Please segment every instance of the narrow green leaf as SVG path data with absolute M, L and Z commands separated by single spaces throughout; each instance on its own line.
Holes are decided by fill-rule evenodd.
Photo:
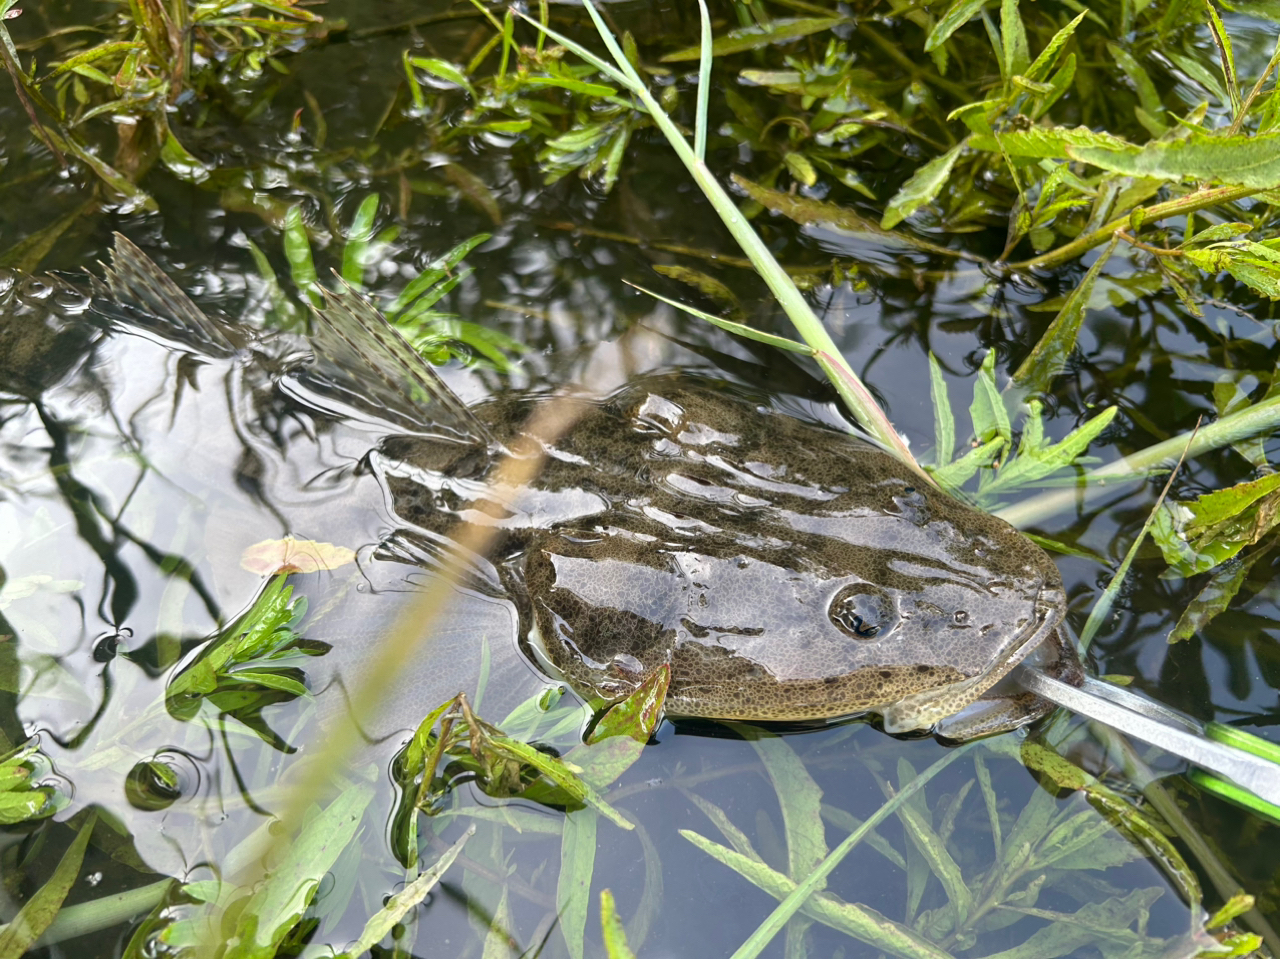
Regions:
M 750 741 L 765 768 L 777 795 L 782 814 L 788 854 L 788 867 L 791 877 L 799 882 L 813 872 L 829 852 L 825 838 L 825 829 L 821 814 L 822 791 L 786 740 L 776 735 L 763 733 Z
M 12 921 L 0 928 L 0 959 L 20 959 L 53 922 L 79 874 L 85 851 L 97 820 L 96 813 L 89 813 L 75 838 L 64 853 L 49 880 L 27 900 Z
M 1211 36 L 1218 51 L 1221 68 L 1228 92 L 1233 113 L 1238 113 L 1241 105 L 1238 81 L 1232 43 L 1231 39 L 1218 13 L 1211 0 L 1204 0 L 1204 6 L 1208 15 Z
M 1066 143 L 1066 153 L 1074 159 L 1123 175 L 1168 180 L 1207 180 L 1259 190 L 1280 187 L 1280 132 L 1253 136 L 1195 136 L 1183 141 L 1151 141 L 1142 146 L 1089 146 Z
M 937 22 L 931 30 L 924 46 L 925 52 L 931 53 L 945 43 L 958 28 L 976 16 L 988 0 L 956 0 Z
M 357 833 L 364 811 L 373 798 L 375 792 L 370 786 L 360 785 L 345 790 L 321 812 L 304 825 L 298 837 L 291 843 L 280 843 L 284 855 L 245 903 L 237 921 L 236 942 L 227 952 L 224 959 L 246 959 L 271 954 L 300 920 L 322 880 Z
M 1019 11 L 1019 0 L 1001 0 L 1001 36 L 1003 48 L 1004 75 L 1009 78 L 1025 72 L 1030 62 L 1028 43 L 1024 24 Z
M 1205 628 L 1213 619 L 1226 610 L 1243 585 L 1252 567 L 1265 553 L 1266 549 L 1258 549 L 1248 556 L 1229 559 L 1211 573 L 1208 581 L 1182 613 L 1168 637 L 1168 643 L 1173 644 L 1193 637 Z
M 1081 22 L 1088 14 L 1087 9 L 1058 31 L 1027 69 L 1025 75 L 1030 81 L 1038 81 L 1048 73 L 1058 52 L 1074 33 Z
M 489 928 L 485 936 L 481 959 L 515 959 L 519 953 L 512 936 L 513 923 L 509 903 L 509 887 L 504 884 L 498 904 L 491 918 Z
M 803 225 L 818 224 L 857 235 L 867 235 L 880 242 L 897 247 L 913 248 L 936 254 L 950 256 L 963 256 L 963 253 L 914 237 L 908 233 L 888 230 L 849 207 L 765 187 L 734 173 L 732 182 L 754 200 L 766 208 Z
M 814 350 L 805 344 L 769 333 L 701 311 L 641 287 L 628 281 L 624 282 L 651 297 L 689 314 L 704 320 L 726 331 L 781 349 L 810 356 L 814 355 Z
M 1012 441 L 1012 430 L 1008 412 L 995 378 L 995 351 L 989 349 L 975 378 L 973 400 L 970 407 L 970 415 L 975 438 L 980 442 L 987 442 L 994 438 L 1002 438 L 1007 445 Z
M 948 179 L 961 153 L 967 144 L 967 138 L 945 153 L 922 166 L 908 179 L 889 202 L 881 222 L 881 227 L 887 230 L 891 229 L 937 196 Z
M 528 86 L 537 87 L 541 86 L 562 88 L 581 95 L 594 98 L 606 98 L 616 96 L 617 92 L 615 88 L 600 84 L 588 82 L 571 77 L 561 76 L 547 76 L 543 77 L 528 77 L 523 79 L 522 83 Z
M 735 29 L 714 40 L 712 47 L 712 55 L 718 57 L 760 48 L 771 44 L 784 43 L 829 30 L 833 27 L 849 22 L 844 16 L 809 18 L 779 18 L 762 25 L 755 25 Z M 661 58 L 661 62 L 674 62 L 698 60 L 703 57 L 702 43 L 669 54 Z
M 917 797 L 916 801 L 903 803 L 897 810 L 897 815 L 913 845 L 928 865 L 930 871 L 936 876 L 946 892 L 949 904 L 955 912 L 954 923 L 957 928 L 963 927 L 972 909 L 972 895 L 964 881 L 963 874 L 930 821 L 927 806 Z M 900 790 L 915 779 L 915 770 L 904 757 L 899 757 L 898 769 Z
M 565 820 L 562 837 L 560 872 L 557 886 L 556 901 L 560 927 L 571 959 L 583 959 L 585 930 L 590 902 L 590 892 L 596 854 L 598 815 L 590 808 L 570 813 Z
M 934 465 L 935 469 L 945 467 L 951 462 L 955 446 L 955 421 L 940 364 L 931 350 L 929 356 L 930 382 L 935 431 L 935 444 Z
M 90 49 L 77 54 L 58 64 L 51 72 L 41 79 L 39 83 L 55 78 L 80 66 L 95 62 L 100 59 L 136 50 L 145 49 L 145 42 L 139 41 L 116 41 L 102 43 Z
M 601 910 L 602 932 L 607 959 L 636 959 L 629 946 L 625 931 L 616 910 L 616 906 L 611 891 L 606 889 L 601 892 Z
M 363 286 L 363 276 L 368 254 L 369 244 L 375 232 L 375 221 L 379 205 L 379 196 L 375 193 L 366 197 L 360 204 L 352 221 L 348 234 L 343 254 L 342 277 L 349 284 L 358 289 Z
M 383 908 L 369 918 L 359 938 L 346 951 L 347 956 L 358 957 L 370 950 L 379 943 L 415 908 L 422 902 L 453 863 L 467 842 L 476 832 L 473 824 L 464 833 L 432 866 L 386 900 Z
M 949 489 L 960 489 L 978 470 L 988 466 L 994 462 L 1006 445 L 1005 439 L 998 437 L 989 442 L 976 446 L 959 459 L 940 469 L 933 471 L 933 475 L 940 484 Z
M 459 66 L 437 58 L 410 57 L 408 61 L 411 65 L 447 82 L 463 89 L 475 100 L 476 94 L 465 74 Z
M 975 149 L 995 153 L 1005 153 L 1012 157 L 1031 157 L 1043 159 L 1058 160 L 1066 155 L 1069 147 L 1094 148 L 1116 152 L 1140 149 L 1124 139 L 1102 132 L 1097 132 L 1085 127 L 1078 126 L 1073 128 L 1063 127 L 1035 127 L 1031 129 L 1010 131 L 987 135 L 980 134 L 969 137 L 969 144 Z
M 299 206 L 295 205 L 290 207 L 286 215 L 283 240 L 284 251 L 290 266 L 292 279 L 300 294 L 314 306 L 318 307 L 323 304 L 310 244 Z
M 698 0 L 700 23 L 700 44 L 698 89 L 695 113 L 695 125 L 694 154 L 699 161 L 705 162 L 708 127 L 708 114 L 712 67 L 714 56 L 713 39 L 709 12 L 705 0 Z
M 834 903 L 821 894 L 814 895 L 830 873 L 866 835 L 913 796 L 940 771 L 972 747 L 972 743 L 961 746 L 937 761 L 882 806 L 825 858 L 821 865 L 799 884 L 766 866 L 709 841 L 687 830 L 681 830 L 682 836 L 736 870 L 745 877 L 782 901 L 733 955 L 730 959 L 755 959 L 797 911 L 803 909 L 815 918 L 873 945 L 899 955 L 937 959 L 951 959 L 948 955 L 907 928 L 891 921 L 872 910 L 843 903 Z
M 1107 408 L 1071 432 L 1058 443 L 1047 447 L 1020 449 L 1017 455 L 1003 465 L 997 476 L 984 486 L 983 493 L 988 495 L 1022 486 L 1042 479 L 1072 464 L 1116 417 L 1120 407 L 1112 406 Z M 1039 422 L 1038 404 L 1034 404 L 1034 422 Z
M 1075 347 L 1080 328 L 1087 312 L 1094 285 L 1103 267 L 1109 260 L 1119 240 L 1114 237 L 1106 250 L 1097 257 L 1081 281 L 1068 296 L 1061 309 L 1031 352 L 1013 375 L 1013 382 L 1033 393 L 1042 393 L 1048 390 L 1052 381 L 1061 371 Z

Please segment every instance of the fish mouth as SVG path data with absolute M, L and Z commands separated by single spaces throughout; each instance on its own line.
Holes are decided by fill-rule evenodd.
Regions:
M 881 713 L 885 732 L 898 733 L 931 728 L 940 721 L 955 714 L 980 698 L 993 686 L 1000 682 L 1013 668 L 1040 649 L 1060 625 L 1064 614 L 1061 589 L 1045 586 L 1040 589 L 1034 602 L 1034 617 L 1015 637 L 989 670 L 970 678 L 908 696 L 884 708 Z

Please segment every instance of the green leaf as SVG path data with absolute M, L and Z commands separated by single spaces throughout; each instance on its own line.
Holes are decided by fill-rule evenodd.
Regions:
M 442 256 L 433 261 L 416 277 L 410 282 L 387 308 L 387 315 L 394 320 L 415 300 L 426 295 L 429 290 L 452 272 L 471 251 L 491 238 L 491 234 L 481 233 L 459 243 Z M 435 294 L 429 300 L 433 304 L 440 299 L 440 294 Z
M 922 166 L 908 179 L 889 202 L 881 221 L 881 227 L 886 230 L 891 229 L 937 196 L 948 179 L 961 153 L 967 144 L 967 138 L 945 153 Z
M 361 203 L 356 212 L 349 230 L 343 254 L 342 277 L 346 282 L 354 287 L 359 288 L 363 287 L 363 275 L 367 259 L 370 241 L 375 233 L 375 221 L 379 205 L 379 198 L 377 194 L 370 194 Z
M 648 742 L 661 720 L 671 672 L 670 665 L 665 663 L 652 672 L 627 698 L 613 706 L 602 716 L 587 740 L 587 744 L 594 744 L 612 737 L 626 737 L 643 744 Z
M 73 841 L 64 853 L 49 880 L 28 899 L 11 922 L 0 927 L 0 959 L 20 959 L 52 923 L 79 875 L 85 851 L 97 820 L 96 813 L 89 813 Z
M 1121 138 L 1080 126 L 1072 128 L 1056 126 L 1052 127 L 1036 127 L 1026 130 L 1016 130 L 987 135 L 978 134 L 969 138 L 970 145 L 975 149 L 995 153 L 1005 153 L 1012 157 L 1029 157 L 1058 160 L 1067 157 L 1070 147 L 1091 148 L 1107 151 L 1139 150 L 1138 147 Z
M 1260 549 L 1245 557 L 1238 557 L 1228 560 L 1212 573 L 1208 581 L 1182 613 L 1168 637 L 1169 644 L 1189 639 L 1199 633 L 1218 615 L 1226 610 L 1243 585 L 1253 565 L 1266 553 L 1267 549 Z
M 322 298 L 309 239 L 302 218 L 300 206 L 296 205 L 290 207 L 286 215 L 283 240 L 284 251 L 289 264 L 293 281 L 302 296 L 314 306 L 318 307 L 322 305 Z
M 1081 22 L 1088 14 L 1087 9 L 1059 30 L 1026 70 L 1025 75 L 1030 81 L 1037 81 L 1047 74 L 1058 52 L 1074 33 Z
M 590 891 L 596 854 L 598 816 L 593 809 L 583 809 L 569 814 L 565 819 L 562 837 L 560 872 L 557 886 L 556 899 L 560 928 L 572 959 L 583 959 L 585 930 L 590 901 Z
M 1237 555 L 1243 548 L 1256 542 L 1280 522 L 1280 472 L 1202 496 L 1186 503 L 1171 504 L 1161 512 L 1154 536 L 1172 569 L 1183 576 L 1204 572 Z
M 1211 36 L 1218 51 L 1221 68 L 1230 99 L 1230 105 L 1234 113 L 1238 112 L 1241 105 L 1234 53 L 1231 39 L 1216 9 L 1210 0 L 1204 0 L 1204 6 L 1208 15 Z
M 716 57 L 752 50 L 776 43 L 784 43 L 829 30 L 834 27 L 850 21 L 844 16 L 809 18 L 780 18 L 763 25 L 756 25 L 735 29 L 714 40 L 711 54 Z M 661 62 L 674 62 L 698 60 L 701 56 L 701 44 L 676 51 L 661 58 Z
M 928 808 L 917 793 L 916 802 L 906 802 L 899 806 L 897 813 L 911 842 L 946 891 L 949 904 L 954 911 L 953 928 L 963 928 L 973 906 L 972 896 L 959 867 L 930 821 Z M 916 778 L 915 770 L 904 757 L 899 757 L 898 767 L 900 791 Z
M 763 764 L 777 795 L 782 814 L 788 854 L 788 872 L 793 879 L 801 881 L 812 873 L 828 853 L 821 811 L 822 791 L 786 740 L 774 734 L 759 732 L 750 743 Z
M 1001 36 L 1003 48 L 1004 75 L 1008 78 L 1024 73 L 1030 62 L 1028 43 L 1024 24 L 1018 8 L 1020 0 L 1001 0 Z
M 370 950 L 384 939 L 415 908 L 422 902 L 453 863 L 467 842 L 476 833 L 474 824 L 424 872 L 387 899 L 382 909 L 372 915 L 367 921 L 363 931 L 355 943 L 345 950 L 345 954 L 354 958 Z
M 60 63 L 48 74 L 38 82 L 43 82 L 57 77 L 78 67 L 112 56 L 146 48 L 146 42 L 136 41 L 122 41 L 106 42 L 70 57 Z
M 957 490 L 981 469 L 993 463 L 1007 444 L 1003 437 L 997 437 L 989 442 L 976 446 L 959 459 L 952 462 L 945 467 L 933 471 L 933 475 L 938 482 L 948 489 Z
M 992 495 L 996 492 L 1016 488 L 1044 478 L 1055 472 L 1072 464 L 1115 418 L 1119 411 L 1118 405 L 1104 410 L 1071 432 L 1058 443 L 1047 447 L 1024 443 L 1016 455 L 1008 460 L 993 479 L 983 487 L 983 494 Z M 1034 422 L 1038 427 L 1040 420 L 1040 403 L 1033 401 L 1029 422 Z
M 604 800 L 594 788 L 580 777 L 579 770 L 559 758 L 548 755 L 530 745 L 503 735 L 493 734 L 488 739 L 489 745 L 501 754 L 533 767 L 565 791 L 576 801 L 590 805 L 616 825 L 628 831 L 635 826 Z
M 1012 428 L 1004 400 L 997 386 L 995 378 L 995 350 L 989 350 L 986 355 L 975 379 L 973 400 L 970 407 L 970 415 L 975 438 L 980 442 L 986 442 L 998 437 L 1008 444 L 1012 438 Z
M 937 22 L 931 30 L 924 46 L 925 52 L 931 53 L 947 41 L 956 30 L 977 15 L 988 0 L 956 0 Z
M 1068 296 L 1061 309 L 1031 352 L 1013 375 L 1014 383 L 1034 393 L 1043 393 L 1049 390 L 1051 382 L 1061 371 L 1075 347 L 1079 331 L 1088 308 L 1096 280 L 1118 243 L 1118 238 L 1113 238 L 1106 250 L 1097 257 L 1081 281 Z
M 889 246 L 913 248 L 940 255 L 953 256 L 961 255 L 956 251 L 915 237 L 907 233 L 888 230 L 850 208 L 836 204 L 766 187 L 734 174 L 731 180 L 751 198 L 766 208 L 803 225 L 820 224 L 828 228 L 845 231 L 855 235 L 865 235 Z
M 952 460 L 955 447 L 955 421 L 940 364 L 934 354 L 929 352 L 929 362 L 931 395 L 934 415 L 935 439 L 934 469 L 946 467 Z
M 728 332 L 781 349 L 810 356 L 814 355 L 814 350 L 805 344 L 756 329 L 743 324 L 721 318 L 686 305 L 624 280 L 629 285 L 651 297 L 689 314 L 704 320 Z
M 942 951 L 907 926 L 895 922 L 870 907 L 843 902 L 824 893 L 818 893 L 806 898 L 800 908 L 804 914 L 854 938 L 895 955 L 912 957 L 916 959 L 953 959 L 948 953 Z M 780 900 L 801 888 L 793 880 L 763 863 L 713 842 L 694 832 L 681 829 L 680 835 L 766 892 Z M 745 945 L 734 954 L 733 959 L 752 959 L 761 950 Z
M 322 880 L 357 833 L 365 810 L 374 797 L 374 790 L 368 785 L 358 785 L 345 790 L 322 811 L 305 824 L 297 838 L 288 843 L 281 843 L 282 858 L 250 895 L 237 920 L 235 935 L 223 959 L 246 959 L 273 955 L 275 949 L 300 920 Z
M 635 959 L 635 955 L 629 947 L 625 931 L 616 910 L 616 906 L 611 891 L 606 889 L 601 892 L 601 911 L 602 933 L 607 959 Z
M 1151 141 L 1139 148 L 1130 144 L 1124 146 L 1078 145 L 1067 142 L 1066 153 L 1073 158 L 1122 175 L 1169 180 L 1207 180 L 1261 190 L 1280 186 L 1280 132 L 1255 136 L 1235 135 L 1198 135 L 1183 141 Z
M 410 57 L 408 62 L 413 66 L 449 83 L 459 87 L 466 91 L 473 100 L 477 99 L 475 91 L 462 69 L 456 65 L 444 60 L 436 58 Z

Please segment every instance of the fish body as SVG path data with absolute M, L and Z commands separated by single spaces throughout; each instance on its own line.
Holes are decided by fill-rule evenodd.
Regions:
M 573 427 L 551 440 L 525 432 L 539 404 L 531 397 L 503 396 L 465 407 L 365 299 L 350 291 L 333 296 L 317 316 L 314 340 L 261 339 L 205 315 L 137 249 L 120 237 L 105 283 L 96 283 L 92 304 L 55 282 L 5 273 L 0 285 L 0 389 L 34 398 L 56 388 L 80 356 L 113 332 L 168 337 L 175 351 L 240 369 L 240 382 L 255 382 L 257 408 L 294 403 L 320 410 L 362 408 L 385 425 L 350 472 L 374 480 L 390 525 L 367 553 L 384 565 L 438 567 L 462 528 L 485 525 L 495 531 L 489 561 L 478 560 L 456 586 L 464 601 L 418 664 L 429 681 L 407 684 L 422 700 L 404 725 L 469 683 L 480 669 L 528 674 L 509 654 L 514 648 L 593 702 L 623 698 L 663 663 L 672 669 L 667 711 L 676 716 L 808 723 L 871 712 L 893 733 L 927 728 L 955 741 L 1017 727 L 1049 712 L 1049 703 L 999 682 L 1012 667 L 1029 657 L 1060 678 L 1078 683 L 1081 670 L 1063 625 L 1065 598 L 1057 569 L 1045 553 L 1006 524 L 939 491 L 888 453 L 867 441 L 779 413 L 747 390 L 687 376 L 648 376 L 601 400 L 573 399 Z M 501 497 L 494 494 L 511 451 L 533 443 L 546 457 L 536 480 Z M 75 309 L 53 310 L 36 294 L 43 282 Z M 357 659 L 362 651 L 349 629 L 331 640 Z

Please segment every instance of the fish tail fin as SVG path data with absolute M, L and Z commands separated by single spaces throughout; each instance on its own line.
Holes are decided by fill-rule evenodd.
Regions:
M 323 290 L 324 304 L 314 309 L 314 330 L 312 338 L 315 360 L 307 376 L 321 383 L 325 392 L 338 391 L 359 407 L 412 430 L 467 443 L 489 445 L 494 441 L 488 429 L 475 415 L 369 300 L 344 283 L 335 291 Z
M 124 311 L 124 318 L 184 341 L 197 339 L 202 347 L 218 353 L 231 354 L 236 350 L 234 338 L 228 332 L 230 324 L 209 317 L 139 248 L 124 236 L 116 232 L 110 265 L 104 265 L 106 292 L 113 302 L 94 304 L 99 307 L 115 307 Z

